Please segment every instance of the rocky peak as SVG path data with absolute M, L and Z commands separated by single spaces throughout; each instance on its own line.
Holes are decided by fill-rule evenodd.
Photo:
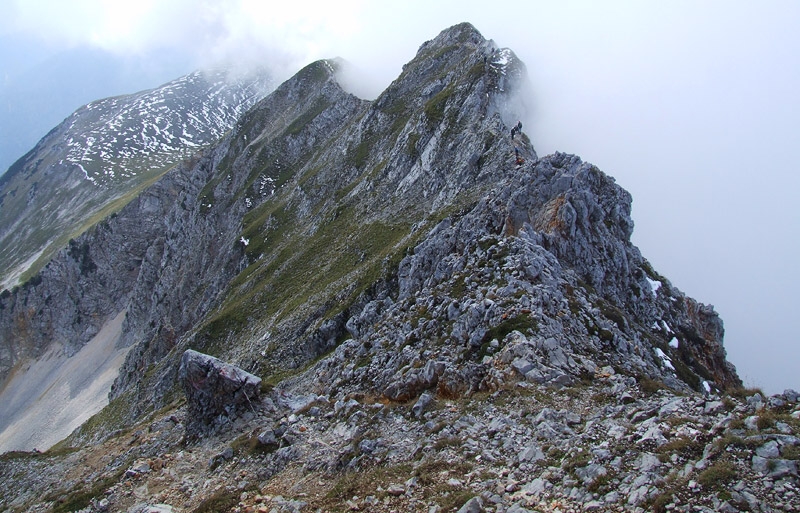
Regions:
M 211 459 L 206 478 L 232 489 L 246 511 L 258 501 L 242 494 L 251 483 L 264 493 L 297 471 L 320 477 L 350 469 L 363 477 L 379 467 L 403 476 L 413 469 L 470 461 L 462 474 L 422 473 L 401 485 L 367 491 L 372 498 L 342 496 L 333 508 L 324 498 L 310 500 L 320 509 L 386 509 L 413 509 L 420 505 L 416 487 L 447 483 L 447 491 L 434 492 L 436 506 L 454 490 L 476 491 L 480 500 L 459 494 L 448 510 L 494 502 L 496 511 L 534 507 L 533 499 L 571 500 L 596 511 L 607 504 L 636 508 L 655 500 L 664 479 L 699 479 L 698 471 L 728 457 L 714 451 L 711 435 L 690 449 L 668 449 L 669 464 L 655 455 L 672 438 L 686 441 L 708 431 L 731 434 L 726 412 L 752 416 L 758 407 L 718 395 L 742 385 L 724 352 L 722 323 L 713 308 L 687 297 L 656 272 L 632 243 L 631 196 L 602 171 L 573 155 L 558 153 L 539 158 L 525 132 L 514 131 L 516 92 L 525 72 L 510 50 L 500 49 L 463 23 L 425 43 L 399 76 L 373 103 L 357 99 L 338 86 L 335 61 L 313 62 L 254 106 L 219 144 L 174 168 L 113 216 L 79 238 L 28 285 L 0 299 L 0 362 L 12 369 L 29 343 L 45 344 L 49 333 L 67 334 L 79 351 L 83 337 L 126 310 L 120 343 L 131 347 L 105 410 L 71 436 L 66 444 L 117 443 L 119 430 L 156 420 L 141 437 L 143 450 L 176 453 L 181 434 L 201 416 L 232 430 L 192 429 L 192 449 L 168 464 Z M 263 380 L 259 404 L 184 406 L 178 381 L 181 357 L 197 350 L 238 366 L 235 374 Z M 769 430 L 795 429 L 796 397 L 776 409 Z M 770 448 L 771 459 L 791 460 L 795 438 L 777 440 L 779 459 Z M 185 382 L 190 400 L 211 370 L 208 366 Z M 749 480 L 769 463 L 730 463 Z M 782 461 L 780 478 L 786 491 L 797 466 Z M 139 462 L 127 478 L 148 480 Z M 111 491 L 107 499 L 130 506 Z M 212 474 L 219 467 L 236 478 Z

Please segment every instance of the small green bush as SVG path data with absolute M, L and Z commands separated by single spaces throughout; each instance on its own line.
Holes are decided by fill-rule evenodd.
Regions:
M 647 395 L 652 395 L 665 388 L 663 384 L 659 382 L 643 376 L 639 377 L 638 381 L 641 391 Z
M 241 492 L 237 490 L 222 489 L 202 501 L 191 513 L 216 513 L 228 511 L 238 504 Z
M 737 477 L 736 469 L 732 462 L 726 460 L 722 460 L 715 463 L 700 473 L 698 477 L 698 481 L 704 488 L 711 489 L 721 489 L 723 485 L 733 480 Z

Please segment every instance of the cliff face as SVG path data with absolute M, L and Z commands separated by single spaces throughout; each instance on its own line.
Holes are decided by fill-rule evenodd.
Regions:
M 299 371 L 339 346 L 358 348 L 359 368 L 323 358 L 324 373 L 302 385 L 331 394 L 364 391 L 393 400 L 408 400 L 429 389 L 451 396 L 498 388 L 500 367 L 516 362 L 527 380 L 544 386 L 568 386 L 606 366 L 628 375 L 660 381 L 676 391 L 707 390 L 741 385 L 734 369 L 725 359 L 722 324 L 713 309 L 684 296 L 652 268 L 631 243 L 630 195 L 600 170 L 572 155 L 558 154 L 539 158 L 525 132 L 509 136 L 525 66 L 509 50 L 497 48 L 468 24 L 461 24 L 425 43 L 399 76 L 374 102 L 362 101 L 343 91 L 336 80 L 337 61 L 319 61 L 306 67 L 243 115 L 223 140 L 170 170 L 116 213 L 73 241 L 28 283 L 0 298 L 0 380 L 25 359 L 40 357 L 56 340 L 73 355 L 110 319 L 127 310 L 119 344 L 132 347 L 111 393 L 124 425 L 170 402 L 179 390 L 176 381 L 179 357 L 189 347 L 229 360 L 272 383 Z M 86 431 L 76 439 L 89 440 L 99 433 Z

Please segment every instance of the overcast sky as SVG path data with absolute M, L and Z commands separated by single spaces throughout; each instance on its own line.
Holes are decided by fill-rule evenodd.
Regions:
M 452 24 L 467 20 L 502 47 L 510 47 L 527 65 L 532 87 L 525 127 L 540 155 L 565 150 L 597 165 L 633 194 L 634 241 L 657 270 L 688 295 L 715 307 L 725 322 L 727 354 L 748 386 L 759 386 L 769 393 L 800 387 L 798 246 L 800 242 L 800 215 L 796 200 L 800 186 L 795 152 L 800 145 L 800 1 L 529 1 L 279 2 L 256 0 L 0 0 L 0 58 L 6 84 L 66 52 L 88 49 L 137 66 L 137 77 L 154 82 L 127 90 L 109 76 L 106 96 L 151 87 L 200 67 L 232 61 L 267 64 L 283 79 L 314 59 L 341 56 L 361 71 L 358 94 L 373 98 L 394 79 L 421 44 Z M 78 107 L 71 105 L 59 120 Z

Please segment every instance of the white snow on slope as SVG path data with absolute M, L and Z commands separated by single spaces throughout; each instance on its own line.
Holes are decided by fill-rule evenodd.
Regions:
M 663 284 L 659 281 L 650 279 L 651 278 L 647 277 L 646 278 L 650 285 L 652 290 L 653 296 L 656 296 L 659 289 L 662 285 Z
M 662 361 L 664 366 L 674 371 L 676 370 L 672 363 L 670 357 L 665 354 L 660 348 L 653 348 L 656 354 Z
M 88 180 L 100 186 L 116 178 L 129 178 L 134 176 L 145 158 L 150 169 L 168 167 L 187 157 L 198 148 L 215 142 L 231 129 L 244 112 L 264 96 L 267 89 L 265 81 L 226 81 L 224 70 L 209 75 L 198 71 L 159 88 L 128 96 L 110 98 L 93 102 L 71 116 L 65 162 L 75 164 L 92 163 L 89 169 L 106 169 L 112 165 L 120 172 L 113 174 L 100 172 L 94 173 L 81 166 Z

